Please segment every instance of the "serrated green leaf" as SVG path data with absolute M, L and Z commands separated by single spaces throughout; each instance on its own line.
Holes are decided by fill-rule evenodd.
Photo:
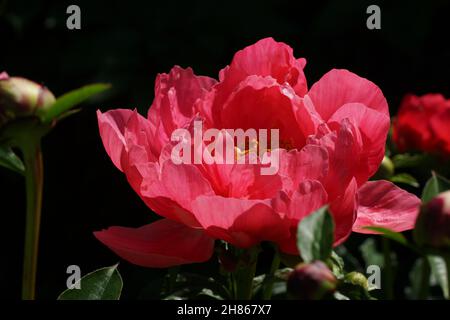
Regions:
M 418 182 L 412 175 L 405 173 L 399 173 L 401 174 L 397 174 L 389 178 L 390 181 L 394 183 L 401 183 L 409 185 L 413 187 L 419 187 L 419 183 Z
M 116 265 L 99 269 L 86 275 L 79 280 L 80 289 L 76 289 L 76 283 L 73 287 L 66 290 L 58 297 L 58 300 L 118 300 L 120 297 L 123 285 L 122 279 Z
M 96 84 L 87 85 L 69 92 L 57 98 L 55 102 L 52 106 L 45 110 L 39 110 L 38 115 L 42 120 L 44 122 L 49 122 L 65 113 L 75 106 L 81 103 L 94 95 L 102 92 L 110 88 L 109 84 L 100 83 Z
M 450 181 L 443 177 L 433 172 L 431 177 L 427 182 L 423 190 L 421 199 L 425 203 L 429 201 L 440 193 L 445 191 L 450 190 Z
M 365 226 L 367 227 L 362 227 L 365 229 L 378 232 L 379 233 L 386 238 L 397 242 L 405 246 L 410 246 L 409 242 L 408 241 L 403 235 L 403 234 L 393 231 L 387 228 L 374 226 Z
M 314 212 L 300 221 L 297 232 L 297 246 L 304 262 L 308 263 L 317 260 L 327 261 L 331 255 L 334 238 L 334 224 L 333 219 L 328 210 L 328 206 L 324 206 Z
M 14 152 L 11 148 L 3 146 L 0 146 L 0 166 L 2 166 L 8 169 L 16 172 L 22 174 L 24 174 L 25 169 L 24 165 L 22 161 Z

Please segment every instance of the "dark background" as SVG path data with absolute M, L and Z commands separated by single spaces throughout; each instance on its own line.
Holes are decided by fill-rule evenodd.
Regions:
M 67 265 L 78 264 L 83 274 L 100 267 L 114 264 L 119 260 L 93 237 L 92 232 L 111 225 L 140 226 L 157 217 L 147 209 L 106 155 L 99 137 L 95 109 L 136 108 L 144 114 L 152 102 L 154 80 L 157 73 L 168 72 L 173 65 L 190 66 L 199 74 L 217 77 L 218 71 L 230 62 L 236 51 L 264 37 L 271 36 L 292 46 L 296 57 L 306 57 L 308 62 L 305 71 L 310 86 L 331 68 L 346 68 L 375 82 L 383 91 L 394 114 L 403 95 L 408 92 L 419 94 L 438 91 L 449 97 L 450 50 L 449 45 L 449 1 L 283 1 L 152 1 L 78 1 L 0 0 L 0 71 L 5 70 L 11 75 L 22 76 L 45 84 L 57 95 L 91 82 L 111 82 L 113 90 L 86 103 L 83 111 L 60 123 L 44 140 L 45 184 L 38 278 L 38 299 L 55 299 L 65 287 Z M 0 297 L 20 298 L 21 267 L 25 202 L 23 178 L 0 168 L 0 253 Z M 136 297 L 147 282 L 163 275 L 165 270 L 147 270 L 122 262 L 120 268 L 125 279 L 124 298 Z M 66 7 L 77 3 L 81 9 L 82 30 L 67 30 L 66 25 Z M 366 25 L 366 7 L 374 3 L 381 7 L 381 30 L 367 30 Z M 353 249 L 363 238 L 353 235 L 347 245 Z M 406 265 L 398 275 L 404 279 L 410 265 Z M 400 252 L 405 261 L 409 261 L 409 254 Z M 207 265 L 190 267 L 196 269 L 212 267 Z M 401 286 L 395 290 L 402 296 Z

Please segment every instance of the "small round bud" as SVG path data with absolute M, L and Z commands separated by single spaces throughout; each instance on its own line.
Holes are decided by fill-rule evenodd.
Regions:
M 354 271 L 345 275 L 344 280 L 344 281 L 361 287 L 365 289 L 366 290 L 368 290 L 369 287 L 367 278 L 363 274 L 359 272 Z
M 315 261 L 308 264 L 301 263 L 295 268 L 289 276 L 287 284 L 287 290 L 289 295 L 293 298 L 303 300 L 318 300 L 323 298 L 327 295 L 332 293 L 336 290 L 337 279 L 328 267 L 321 261 Z
M 24 78 L 18 77 L 10 77 L 3 71 L 0 75 L 0 121 L 4 122 L 8 119 L 12 119 L 18 117 L 31 116 L 39 109 L 44 109 L 50 107 L 55 101 L 54 95 L 44 86 Z
M 445 248 L 450 249 L 450 191 L 441 193 L 427 203 L 422 206 L 415 225 L 414 234 L 414 238 L 419 245 L 427 246 L 440 249 Z

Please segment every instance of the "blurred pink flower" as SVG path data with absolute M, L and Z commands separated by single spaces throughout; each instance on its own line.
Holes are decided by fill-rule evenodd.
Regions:
M 450 99 L 446 99 L 442 94 L 427 94 L 420 96 L 409 94 L 403 98 L 397 117 L 394 122 L 393 131 L 393 139 L 396 145 L 401 152 L 410 151 L 422 151 L 439 154 L 448 158 L 450 155 Z

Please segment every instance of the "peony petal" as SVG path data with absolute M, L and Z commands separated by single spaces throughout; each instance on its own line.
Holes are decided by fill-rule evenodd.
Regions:
M 279 174 L 288 178 L 292 185 L 289 186 L 285 185 L 285 190 L 297 190 L 301 181 L 308 179 L 322 181 L 327 177 L 329 166 L 329 162 L 327 148 L 317 145 L 308 144 L 299 151 L 297 150 L 291 150 L 289 151 L 281 150 L 280 155 L 280 165 Z
M 200 171 L 195 165 L 185 164 L 176 165 L 171 160 L 167 160 L 162 164 L 161 181 L 169 198 L 170 198 L 188 210 L 191 210 L 192 203 L 198 196 L 205 195 L 213 195 L 214 192 L 209 182 L 203 176 Z
M 330 211 L 333 217 L 335 224 L 335 232 L 334 247 L 344 242 L 352 232 L 352 227 L 354 223 L 357 216 L 357 209 L 358 205 L 357 198 L 357 182 L 353 178 L 345 189 L 345 192 L 330 203 Z
M 214 240 L 205 234 L 202 230 L 189 228 L 183 225 L 166 219 L 163 219 L 139 228 L 115 227 L 111 227 L 105 230 L 99 231 L 94 233 L 97 239 L 107 246 L 118 255 L 122 258 L 134 264 L 145 267 L 158 268 L 164 268 L 183 264 L 203 262 L 209 260 L 213 252 Z
M 124 171 L 131 186 L 151 209 L 160 215 L 169 219 L 182 223 L 191 227 L 198 227 L 199 225 L 197 221 L 190 211 L 192 200 L 199 195 L 204 194 L 213 194 L 212 190 L 207 180 L 205 180 L 199 170 L 194 165 L 175 165 L 169 158 L 161 165 L 157 162 L 150 162 L 147 158 L 147 153 L 144 147 L 137 145 L 131 145 L 128 153 L 123 157 Z
M 123 171 L 121 163 L 122 153 L 125 149 L 125 141 L 124 134 L 126 125 L 129 119 L 133 114 L 133 110 L 123 109 L 112 110 L 102 114 L 99 109 L 97 111 L 97 115 L 100 134 L 105 149 L 112 161 L 119 170 Z
M 307 95 L 310 97 L 317 111 L 326 122 L 342 105 L 349 103 L 361 103 L 372 109 L 376 110 L 382 114 L 389 115 L 388 106 L 386 100 L 381 91 L 375 84 L 368 80 L 346 70 L 333 69 L 327 73 L 317 82 L 313 85 Z
M 398 232 L 413 229 L 421 201 L 414 195 L 406 191 L 399 188 L 389 181 L 380 180 L 378 181 L 370 181 L 364 184 L 358 191 L 359 205 L 358 207 L 357 218 L 353 226 L 353 231 L 361 233 L 377 233 L 372 231 L 363 229 L 366 226 L 378 226 L 387 228 Z
M 219 74 L 220 83 L 217 84 L 199 108 L 205 113 L 209 123 L 220 124 L 220 112 L 224 104 L 239 85 L 243 81 L 250 76 L 259 77 L 270 77 L 280 85 L 286 85 L 292 88 L 294 93 L 299 96 L 303 96 L 307 91 L 306 79 L 303 72 L 303 69 L 306 63 L 306 59 L 295 59 L 293 55 L 293 50 L 286 44 L 278 42 L 271 38 L 265 38 L 252 45 L 245 48 L 236 53 L 230 65 L 221 70 Z
M 155 81 L 155 98 L 148 113 L 148 118 L 158 132 L 157 136 L 164 136 L 167 143 L 173 131 L 178 128 L 184 127 L 196 113 L 194 106 L 195 102 L 206 94 L 217 81 L 211 78 L 202 76 L 196 76 L 191 68 L 184 69 L 178 66 L 174 66 L 168 74 L 159 74 Z
M 279 84 L 287 83 L 294 88 L 298 95 L 303 96 L 307 90 L 306 79 L 303 72 L 303 69 L 306 63 L 306 59 L 295 59 L 293 55 L 293 51 L 291 47 L 281 42 L 277 42 L 272 38 L 265 38 L 237 52 L 234 57 L 231 64 L 222 73 L 222 80 L 230 87 L 235 86 L 247 77 L 251 75 L 255 75 L 264 77 L 269 76 L 277 80 Z
M 361 154 L 362 140 L 358 130 L 348 119 L 344 119 L 340 124 L 339 128 L 335 131 L 329 132 L 328 126 L 324 124 L 319 127 L 319 134 L 310 138 L 308 142 L 313 144 L 317 144 L 324 147 L 328 150 L 329 158 L 329 167 L 328 174 L 324 182 L 324 185 L 329 197 L 330 201 L 343 194 L 351 181 L 358 173 L 358 168 L 355 164 L 359 163 Z
M 272 77 L 248 76 L 230 96 L 223 106 L 220 114 L 221 116 L 220 123 L 223 128 L 228 128 L 235 129 L 240 128 L 244 130 L 251 129 L 278 129 L 280 147 L 285 149 L 300 148 L 304 146 L 307 137 L 310 132 L 313 125 L 311 118 L 306 115 L 301 124 L 297 123 L 296 115 L 297 111 L 301 106 L 301 100 L 295 93 L 292 88 L 287 85 L 279 85 Z M 270 130 L 267 133 L 270 138 Z M 268 149 L 270 145 L 268 141 Z
M 430 129 L 430 118 L 437 110 L 434 104 L 430 104 L 428 100 L 427 95 L 420 97 L 411 94 L 407 94 L 402 100 L 396 119 L 394 120 L 393 131 L 393 139 L 399 151 L 404 152 L 410 150 L 432 151 L 434 147 L 434 142 L 431 130 Z M 435 100 L 433 96 L 432 101 Z
M 239 199 L 231 198 L 226 198 L 219 196 L 200 196 L 193 202 L 193 210 L 196 217 L 202 226 L 212 237 L 224 240 L 238 247 L 247 248 L 265 240 L 270 241 L 278 241 L 288 236 L 289 227 L 287 222 L 271 208 L 269 201 Z
M 333 130 L 339 130 L 342 121 L 347 118 L 354 127 L 358 129 L 361 136 L 362 146 L 360 157 L 355 174 L 357 181 L 360 185 L 368 180 L 377 170 L 384 156 L 385 150 L 385 143 L 390 126 L 390 120 L 388 116 L 373 109 L 371 109 L 360 103 L 350 103 L 344 105 L 335 112 L 328 121 L 328 126 Z
M 448 107 L 444 110 L 438 114 L 437 114 L 431 118 L 430 125 L 436 139 L 436 143 L 437 151 L 443 151 L 441 152 L 448 156 L 450 155 L 450 101 L 449 99 Z

